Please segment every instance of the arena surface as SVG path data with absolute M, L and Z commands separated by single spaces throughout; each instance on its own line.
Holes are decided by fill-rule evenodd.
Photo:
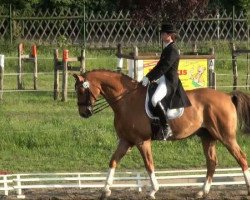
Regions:
M 32 190 L 24 190 L 23 194 L 27 195 L 26 196 L 25 200 L 96 200 L 100 199 L 101 189 L 36 189 Z M 247 196 L 247 192 L 245 184 L 240 186 L 212 186 L 210 194 L 206 197 L 202 199 L 206 200 L 250 200 L 250 196 Z M 192 200 L 196 199 L 195 196 L 199 189 L 198 187 L 173 187 L 171 188 L 161 188 L 156 195 L 156 200 Z M 147 200 L 149 199 L 146 194 L 147 188 L 143 188 L 141 193 L 134 189 L 127 189 L 129 188 L 121 189 L 113 188 L 111 197 L 108 198 L 108 200 Z M 7 200 L 16 200 L 16 194 L 11 193 L 9 196 L 2 196 L 0 199 Z

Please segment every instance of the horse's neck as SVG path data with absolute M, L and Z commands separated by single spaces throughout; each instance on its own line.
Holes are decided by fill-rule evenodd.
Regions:
M 117 101 L 125 97 L 130 97 L 131 94 L 138 91 L 136 91 L 139 85 L 140 84 L 136 81 L 125 76 L 126 75 L 118 74 L 108 74 L 103 73 L 102 76 L 98 76 L 100 77 L 98 81 L 99 81 L 101 89 L 102 94 L 110 104 L 114 104 L 114 102 L 118 102 L 116 104 L 119 102 Z M 125 101 L 120 101 L 123 102 Z
M 132 89 L 137 87 L 137 85 L 133 80 L 129 80 L 129 78 L 124 76 L 125 75 L 120 74 L 112 73 L 114 74 L 107 73 L 103 73 L 100 77 L 99 75 L 98 81 L 102 90 L 103 96 L 108 98 L 114 98 L 117 96 L 122 95 L 122 93 L 132 90 Z

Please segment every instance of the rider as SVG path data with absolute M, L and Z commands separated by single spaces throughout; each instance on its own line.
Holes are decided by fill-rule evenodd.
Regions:
M 143 86 L 147 86 L 149 82 L 157 82 L 158 84 L 157 88 L 154 93 L 151 100 L 153 105 L 157 110 L 158 116 L 163 129 L 163 135 L 165 140 L 166 139 L 173 134 L 167 122 L 167 118 L 166 111 L 161 101 L 165 97 L 167 97 L 167 107 L 171 109 L 190 106 L 191 104 L 184 90 L 178 75 L 179 54 L 177 49 L 174 43 L 176 39 L 176 32 L 174 29 L 172 24 L 163 24 L 161 27 L 161 38 L 163 42 L 164 46 L 159 62 L 156 65 L 147 75 L 143 77 L 142 84 Z

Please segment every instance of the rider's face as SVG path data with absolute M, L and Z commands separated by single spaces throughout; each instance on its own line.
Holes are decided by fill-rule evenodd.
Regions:
M 168 43 L 172 41 L 171 34 L 163 32 L 161 34 L 162 41 L 165 43 Z

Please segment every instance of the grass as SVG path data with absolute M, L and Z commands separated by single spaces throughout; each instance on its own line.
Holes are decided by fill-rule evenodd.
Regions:
M 98 171 L 107 169 L 109 160 L 116 147 L 117 140 L 113 126 L 113 116 L 112 111 L 108 109 L 88 119 L 83 119 L 78 116 L 75 100 L 72 95 L 68 102 L 53 101 L 50 93 L 10 93 L 5 95 L 4 101 L 1 104 L 0 112 L 2 113 L 0 117 L 1 134 L 0 147 L 0 169 L 4 169 L 13 172 L 35 172 Z M 201 168 L 205 168 L 205 160 L 199 138 L 195 136 L 185 140 L 173 142 L 153 142 L 153 151 L 156 167 L 157 169 Z M 142 160 L 137 149 L 134 148 L 122 161 L 119 167 L 120 170 L 138 170 L 144 168 Z M 236 162 L 223 146 L 218 145 L 219 167 L 228 167 L 237 166 Z M 250 155 L 249 145 L 250 141 L 249 137 L 239 134 L 239 142 L 246 153 Z
M 0 147 L 0 169 L 9 171 L 14 173 L 29 172 L 64 172 L 87 171 L 102 171 L 107 169 L 109 160 L 117 145 L 117 139 L 113 125 L 113 113 L 109 108 L 94 116 L 88 119 L 84 119 L 80 118 L 77 110 L 75 95 L 73 91 L 74 79 L 69 76 L 69 95 L 68 102 L 53 101 L 53 61 L 50 54 L 53 50 L 45 50 L 41 47 L 39 47 L 41 55 L 39 58 L 39 72 L 45 72 L 38 75 L 38 84 L 39 92 L 16 92 L 16 75 L 6 75 L 4 78 L 5 90 L 2 101 L 0 101 L 0 130 L 1 134 Z M 174 142 L 154 142 L 152 146 L 156 169 L 205 168 L 205 161 L 200 140 L 198 137 L 194 136 L 185 140 Z M 100 68 L 116 69 L 116 59 L 113 51 L 89 51 L 87 54 L 87 69 Z M 138 151 L 135 147 L 130 153 L 124 157 L 119 166 L 119 170 L 137 170 L 144 169 L 144 164 Z M 219 167 L 231 167 L 238 166 L 236 162 L 233 158 L 222 145 L 218 144 Z M 15 54 L 12 52 L 7 52 L 5 70 L 6 74 L 16 72 L 16 59 L 11 57 Z M 244 151 L 250 156 L 250 138 L 245 135 L 238 134 L 238 141 Z M 220 76 L 217 80 L 217 85 L 221 86 L 220 90 L 229 91 L 232 89 L 221 87 L 224 85 L 232 85 L 232 78 L 227 76 Z M 216 63 L 216 72 L 222 74 L 230 72 L 227 66 L 231 61 L 225 60 L 226 64 Z M 24 79 L 25 90 L 32 89 L 32 74 L 25 74 Z M 240 84 L 244 84 L 245 78 L 245 70 L 244 66 L 239 66 L 239 74 Z M 32 66 L 25 62 L 25 72 L 32 72 Z M 229 58 L 230 54 L 224 54 L 224 57 Z M 219 58 L 223 58 L 222 53 Z
M 2 136 L 1 145 L 1 158 L 8 158 L 6 162 L 0 162 L 1 169 L 7 169 L 11 171 L 55 171 L 53 170 L 66 171 L 71 170 L 76 171 L 89 168 L 95 169 L 99 168 L 93 163 L 88 161 L 89 157 L 100 162 L 101 152 L 95 150 L 98 145 L 103 150 L 108 148 L 110 136 L 113 132 L 113 128 L 112 123 L 106 123 L 113 120 L 109 114 L 108 110 L 102 113 L 102 117 L 98 118 L 94 117 L 90 120 L 82 120 L 78 115 L 77 108 L 74 100 L 72 99 L 68 102 L 64 103 L 59 101 L 53 101 L 50 95 L 43 93 L 38 95 L 33 93 L 10 94 L 5 96 L 4 101 L 1 106 L 1 113 L 5 116 L 1 118 L 1 130 Z

